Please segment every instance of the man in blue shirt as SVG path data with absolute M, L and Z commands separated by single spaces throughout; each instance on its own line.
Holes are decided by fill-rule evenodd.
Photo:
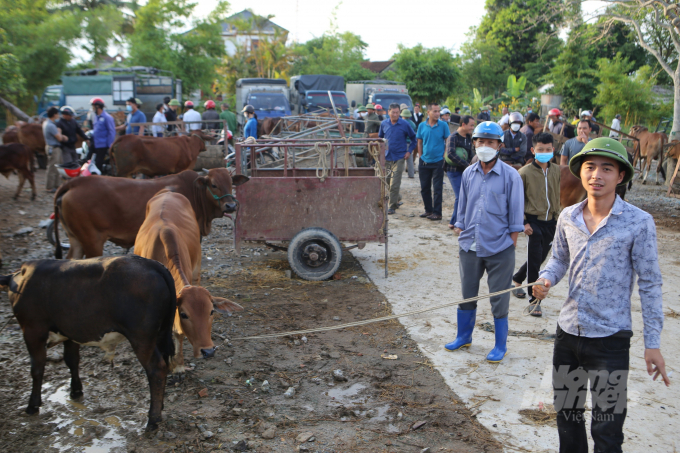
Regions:
M 138 123 L 146 123 L 147 119 L 144 113 L 139 110 L 139 106 L 143 103 L 137 98 L 131 97 L 126 102 L 126 110 L 128 114 L 126 121 L 123 125 L 117 127 L 116 130 L 121 130 L 125 129 L 126 135 L 135 134 L 135 135 L 139 134 L 140 126 L 131 126 L 131 124 Z M 143 132 L 143 126 L 142 128 L 142 134 Z
M 104 110 L 105 106 L 104 101 L 100 98 L 93 98 L 91 101 L 92 109 L 95 115 L 93 126 L 92 138 L 89 151 L 84 161 L 86 161 L 92 158 L 93 154 L 95 155 L 95 164 L 100 171 L 102 170 L 105 158 L 116 137 L 116 129 L 113 117 Z
M 405 163 L 414 149 L 416 144 L 416 134 L 408 122 L 400 118 L 400 106 L 396 102 L 389 105 L 389 119 L 384 120 L 381 124 L 378 133 L 380 138 L 386 138 L 388 143 L 388 147 L 386 151 L 386 161 L 387 183 L 390 188 L 388 215 L 394 214 L 399 205 L 400 197 L 400 188 L 402 176 L 404 172 Z M 410 144 L 407 142 L 410 138 Z
M 462 285 L 463 299 L 478 296 L 479 283 L 485 271 L 488 275 L 489 292 L 496 292 L 510 288 L 515 262 L 515 248 L 519 232 L 524 231 L 524 197 L 522 180 L 517 171 L 498 159 L 503 137 L 502 127 L 491 121 L 478 124 L 472 136 L 478 162 L 468 167 L 463 173 L 457 217 L 454 232 L 459 235 L 459 269 Z M 486 359 L 493 363 L 500 362 L 507 353 L 508 317 L 510 293 L 490 298 L 495 328 L 495 346 Z M 470 346 L 476 319 L 477 301 L 459 305 L 457 312 L 458 327 L 457 338 L 444 347 L 448 350 L 453 351 Z
M 252 137 L 257 140 L 257 120 L 255 117 L 255 111 L 253 105 L 247 105 L 243 108 L 242 112 L 245 116 L 247 121 L 244 130 L 244 138 Z
M 427 218 L 434 221 L 442 219 L 442 194 L 444 170 L 443 165 L 446 140 L 450 134 L 449 125 L 440 120 L 440 105 L 432 102 L 428 107 L 428 120 L 419 125 L 416 137 L 418 141 L 417 152 L 420 156 L 418 169 L 421 188 L 421 194 L 426 211 L 419 216 L 422 218 Z M 434 189 L 434 201 L 432 194 Z

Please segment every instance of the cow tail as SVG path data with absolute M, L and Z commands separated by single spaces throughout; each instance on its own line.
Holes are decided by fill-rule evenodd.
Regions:
M 161 328 L 157 340 L 157 348 L 168 366 L 170 365 L 170 358 L 175 355 L 175 344 L 173 340 L 173 327 L 177 306 L 176 290 L 174 281 L 169 271 L 164 266 L 160 265 L 160 270 L 166 284 L 169 294 L 170 303 L 168 306 L 161 322 Z
M 61 244 L 59 236 L 59 227 L 60 212 L 62 200 L 63 195 L 69 190 L 63 184 L 57 191 L 55 195 L 54 202 L 54 223 L 55 245 L 55 258 L 59 259 L 63 259 L 63 253 Z
M 665 134 L 662 134 L 661 139 L 661 146 L 659 162 L 658 167 L 658 172 L 661 172 L 662 176 L 664 179 L 664 181 L 667 181 L 666 172 L 663 167 L 663 163 L 665 156 L 668 152 L 664 152 L 664 145 L 666 144 L 667 138 Z M 670 148 L 667 150 L 670 151 Z

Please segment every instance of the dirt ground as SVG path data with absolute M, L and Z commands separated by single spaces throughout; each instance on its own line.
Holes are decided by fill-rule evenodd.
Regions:
M 6 292 L 0 293 L 0 327 L 9 322 L 0 335 L 0 452 L 199 452 L 240 451 L 263 452 L 467 452 L 500 451 L 501 447 L 449 387 L 397 320 L 294 338 L 239 342 L 238 337 L 332 325 L 390 314 L 392 308 L 349 252 L 345 255 L 337 281 L 309 282 L 285 276 L 289 269 L 285 254 L 254 245 L 235 257 L 232 245 L 231 222 L 225 218 L 214 221 L 212 234 L 203 240 L 203 285 L 214 294 L 240 303 L 245 310 L 230 317 L 217 315 L 212 337 L 219 347 L 215 359 L 192 359 L 189 344 L 185 341 L 186 377 L 168 386 L 161 427 L 152 434 L 143 433 L 150 399 L 145 375 L 127 343 L 119 346 L 113 368 L 102 362 L 103 351 L 88 346 L 81 349 L 81 373 L 85 396 L 74 402 L 68 395 L 69 376 L 60 345 L 51 350 L 42 391 L 43 405 L 39 416 L 27 416 L 24 412 L 30 391 L 30 363 L 19 327 L 12 318 Z M 38 198 L 32 202 L 26 188 L 17 202 L 10 200 L 17 183 L 16 175 L 0 181 L 0 249 L 3 259 L 2 273 L 13 271 L 25 260 L 52 258 L 52 249 L 38 223 L 51 213 L 52 196 L 44 191 L 44 170 L 37 171 Z M 127 251 L 108 244 L 106 255 L 122 254 Z M 290 399 L 283 395 L 292 388 L 295 395 Z M 397 360 L 384 359 L 381 355 L 397 355 Z M 30 226 L 31 232 L 17 233 Z

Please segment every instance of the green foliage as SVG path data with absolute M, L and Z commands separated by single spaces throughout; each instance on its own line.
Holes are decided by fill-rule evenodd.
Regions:
M 560 46 L 560 42 L 556 35 L 558 28 L 563 23 L 563 10 L 559 7 L 561 2 L 551 2 L 547 0 L 486 0 L 486 13 L 473 39 L 485 42 L 498 48 L 501 54 L 503 63 L 510 73 L 523 73 L 527 68 L 527 64 L 538 62 L 545 48 L 549 49 L 553 46 Z M 548 42 L 538 46 L 537 36 L 542 34 L 547 37 Z
M 650 66 L 643 66 L 632 76 L 627 75 L 635 65 L 619 53 L 613 60 L 601 59 L 597 61 L 597 74 L 600 82 L 597 86 L 597 93 L 594 102 L 602 107 L 601 111 L 605 118 L 612 118 L 617 114 L 621 114 L 625 122 L 629 124 L 635 124 L 642 120 L 646 120 L 654 108 L 650 101 L 654 97 L 651 89 L 654 82 Z
M 313 74 L 346 75 L 353 77 L 359 72 L 360 63 L 365 59 L 364 55 L 367 45 L 358 35 L 350 32 L 339 33 L 335 32 L 327 32 L 326 34 L 303 43 L 295 45 L 293 49 L 294 61 L 291 72 L 296 75 Z M 365 72 L 359 75 L 366 76 Z
M 342 74 L 346 82 L 364 80 L 372 80 L 376 78 L 376 73 L 368 69 L 364 68 L 358 63 L 354 62 Z
M 581 109 L 587 109 L 592 108 L 592 100 L 595 95 L 598 80 L 592 70 L 595 65 L 589 53 L 589 42 L 583 31 L 583 27 L 577 27 L 571 31 L 567 45 L 557 59 L 555 64 L 548 78 L 554 85 L 550 92 L 563 96 L 562 108 L 568 111 L 577 112 Z
M 445 48 L 439 48 L 425 49 L 420 43 L 412 48 L 407 48 L 400 44 L 398 53 L 394 55 L 396 69 L 400 80 L 404 82 L 409 91 L 411 97 L 422 102 L 439 102 L 445 99 L 461 86 L 461 74 L 451 53 Z
M 19 61 L 13 54 L 0 54 L 0 79 L 2 82 L 0 85 L 0 96 L 4 97 L 11 101 L 17 99 L 18 97 L 26 94 L 25 85 L 25 80 L 21 73 L 21 70 Z
M 19 100 L 19 107 L 30 107 L 32 103 L 31 95 L 40 94 L 47 85 L 58 82 L 62 71 L 66 68 L 71 56 L 69 49 L 80 33 L 78 16 L 71 12 L 56 12 L 50 13 L 47 9 L 48 0 L 0 0 L 0 54 L 12 53 L 18 61 L 20 73 L 25 79 L 26 95 Z
M 461 97 L 470 97 L 473 88 L 476 88 L 485 95 L 496 95 L 504 85 L 509 74 L 509 69 L 505 64 L 503 60 L 503 54 L 499 47 L 489 42 L 476 40 L 476 29 L 472 28 L 467 41 L 462 47 L 462 54 L 461 58 L 462 62 L 461 68 L 463 84 L 461 88 L 463 92 Z
M 509 75 L 507 82 L 507 89 L 506 94 L 507 92 L 508 97 L 512 97 L 517 98 L 524 92 L 526 85 L 527 80 L 525 76 L 521 76 L 518 80 L 515 75 Z
M 226 9 L 225 3 L 220 3 L 215 11 L 207 19 L 194 21 L 192 30 L 186 33 L 172 32 L 183 28 L 190 17 L 196 5 L 185 0 L 149 0 L 147 4 L 137 9 L 134 33 L 130 37 L 130 64 L 148 66 L 172 71 L 183 83 L 183 90 L 187 95 L 198 89 L 209 92 L 216 77 L 216 66 L 225 52 L 224 44 L 221 35 L 221 22 Z

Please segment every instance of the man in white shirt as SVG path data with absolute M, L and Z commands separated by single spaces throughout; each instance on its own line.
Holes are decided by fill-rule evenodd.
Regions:
M 621 121 L 620 123 L 621 115 L 617 114 L 614 118 L 612 122 L 611 128 L 612 130 L 610 132 L 609 137 L 614 139 L 619 140 L 619 133 L 621 130 Z
M 503 107 L 502 112 L 502 117 L 499 121 L 498 123 L 501 127 L 503 131 L 504 131 L 508 130 L 510 126 L 509 123 L 509 111 L 507 107 Z
M 157 104 L 156 109 L 157 110 L 154 116 L 152 121 L 154 124 L 152 127 L 152 132 L 153 136 L 158 137 L 164 137 L 163 131 L 165 130 L 165 125 L 159 123 L 166 123 L 167 121 L 164 112 L 166 106 L 162 103 L 159 104 Z M 155 124 L 160 124 L 156 126 Z
M 202 124 L 202 118 L 200 113 L 194 110 L 194 106 L 193 102 L 189 100 L 185 102 L 185 112 L 183 116 L 183 122 L 193 122 L 190 124 L 186 124 L 186 130 L 190 132 L 194 130 L 201 130 Z

